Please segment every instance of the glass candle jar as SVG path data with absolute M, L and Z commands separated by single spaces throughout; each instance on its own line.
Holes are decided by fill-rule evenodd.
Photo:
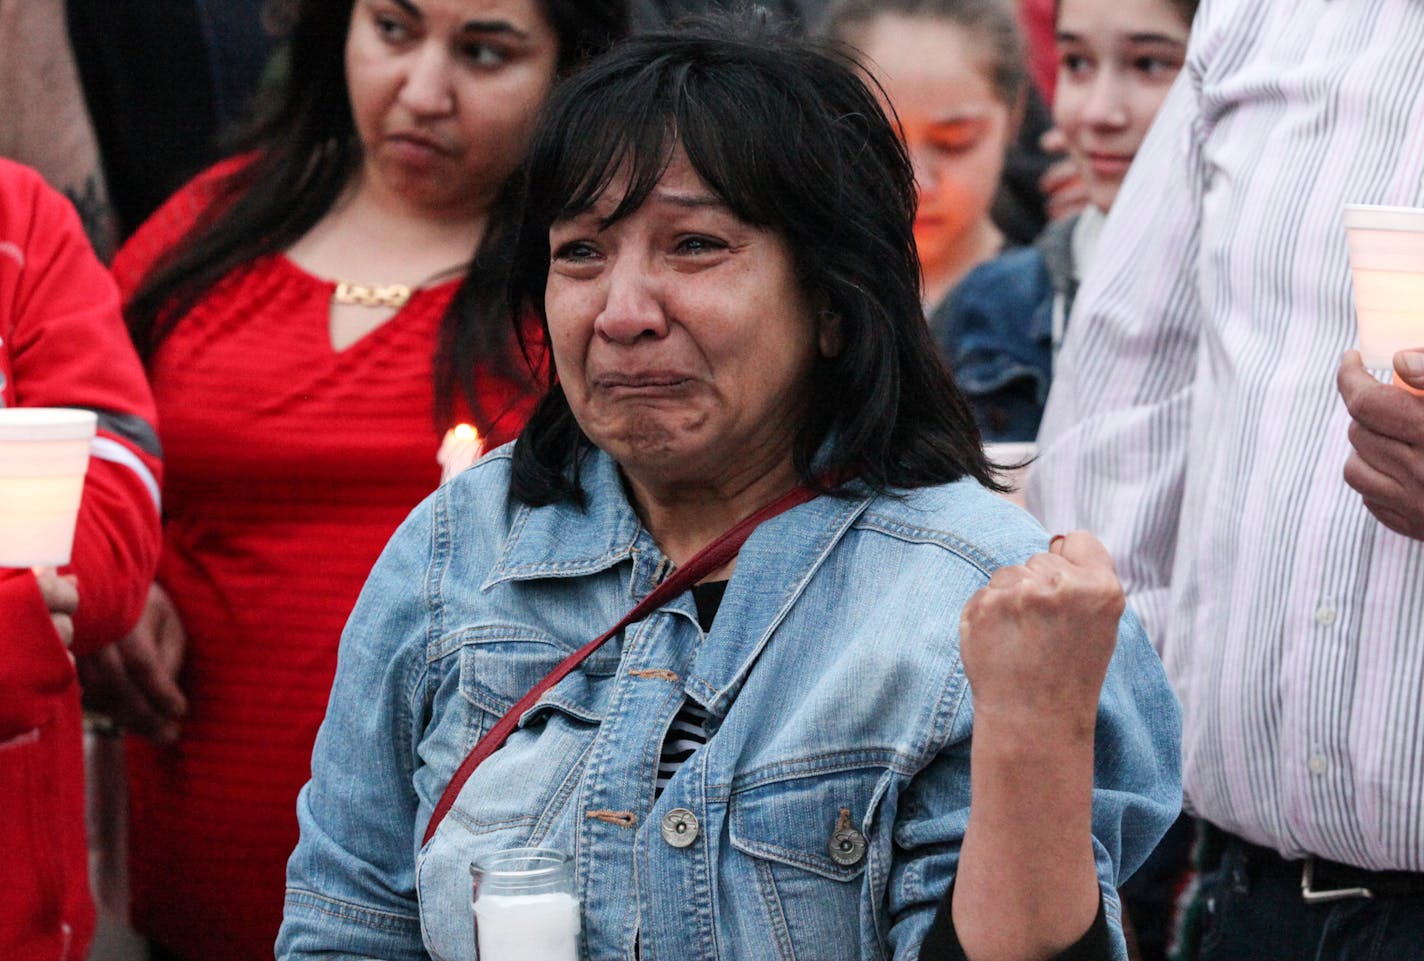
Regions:
M 478 961 L 577 961 L 580 929 L 580 904 L 575 894 L 573 863 L 567 855 L 555 850 L 533 847 L 512 849 L 483 856 L 470 865 L 474 884 L 473 902 Z

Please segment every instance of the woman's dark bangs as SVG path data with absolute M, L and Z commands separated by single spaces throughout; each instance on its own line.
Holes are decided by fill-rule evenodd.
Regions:
M 688 76 L 679 91 L 677 117 L 678 139 L 693 169 L 710 189 L 743 221 L 757 227 L 785 227 L 775 215 L 778 188 L 776 172 L 770 159 L 744 136 L 745 132 L 769 122 L 765 116 L 741 115 L 735 106 L 740 102 L 733 81 L 737 79 L 773 85 L 777 78 L 765 76 L 746 78 L 730 76 L 730 71 L 703 70 Z
M 575 217 L 591 209 L 616 179 L 627 179 L 628 187 L 615 208 L 604 220 L 605 226 L 629 215 L 640 206 L 656 186 L 671 159 L 676 141 L 674 111 L 667 93 L 663 62 L 654 62 L 629 75 L 612 78 L 595 88 L 590 88 L 565 120 L 559 140 L 564 145 L 545 182 L 545 203 L 553 221 Z

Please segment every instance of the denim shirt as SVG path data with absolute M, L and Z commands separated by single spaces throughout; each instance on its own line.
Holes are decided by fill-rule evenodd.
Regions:
M 1046 534 L 1029 516 L 971 481 L 888 496 L 820 497 L 764 523 L 744 545 L 711 632 L 703 635 L 690 591 L 612 639 L 524 715 L 508 742 L 475 772 L 429 845 L 420 842 L 433 808 L 460 761 L 498 717 L 570 652 L 617 621 L 671 569 L 630 506 L 613 461 L 596 451 L 582 465 L 587 504 L 525 508 L 508 496 L 509 455 L 504 448 L 438 490 L 401 526 L 370 576 L 342 640 L 334 689 L 298 809 L 302 837 L 290 861 L 279 958 L 474 959 L 470 863 L 485 852 L 525 845 L 554 847 L 572 855 L 583 909 L 582 958 L 588 961 L 694 959 L 913 959 L 954 872 L 968 817 L 972 703 L 958 653 L 959 610 L 995 569 L 1046 549 Z M 1178 709 L 1152 647 L 1132 614 L 1124 616 L 1098 711 L 1092 824 L 1098 872 L 1120 958 L 1124 957 L 1115 884 L 1140 863 L 1172 822 L 1180 802 Z M 661 743 L 684 697 L 707 709 L 709 738 L 653 801 Z M 674 808 L 693 814 L 692 843 L 674 847 L 660 829 Z

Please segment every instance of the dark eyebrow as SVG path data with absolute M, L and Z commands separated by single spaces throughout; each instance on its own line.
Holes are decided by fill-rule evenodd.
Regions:
M 1135 33 L 1127 35 L 1126 39 L 1132 44 L 1162 44 L 1182 48 L 1186 46 L 1185 41 L 1173 36 L 1151 32 L 1147 33 Z M 1086 42 L 1080 34 L 1060 30 L 1056 35 L 1056 40 L 1060 43 L 1077 43 Z
M 476 21 L 467 21 L 462 28 L 464 33 L 500 34 L 512 36 L 520 40 L 529 40 L 529 34 L 507 21 Z
M 504 20 L 473 20 L 465 23 L 461 30 L 466 33 L 495 34 L 503 34 L 510 35 L 520 40 L 529 40 L 529 33 Z M 418 19 L 423 19 L 423 13 L 412 0 L 391 0 L 409 15 Z
M 1185 47 L 1185 42 L 1178 37 L 1155 33 L 1136 33 L 1128 35 L 1128 40 L 1133 43 L 1140 44 L 1163 44 L 1178 47 Z

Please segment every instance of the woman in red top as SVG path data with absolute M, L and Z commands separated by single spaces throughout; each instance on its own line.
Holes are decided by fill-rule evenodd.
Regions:
M 531 405 L 528 353 L 517 345 L 502 297 L 506 252 L 521 188 L 515 176 L 535 117 L 557 76 L 626 31 L 625 4 L 611 0 L 306 0 L 292 38 L 287 91 L 247 153 L 204 174 L 169 201 L 128 243 L 114 263 L 130 326 L 152 376 L 167 457 L 163 558 L 143 621 L 128 641 L 132 663 L 180 666 L 181 700 L 157 698 L 152 674 L 91 679 L 91 695 L 151 740 L 130 739 L 133 922 L 155 945 L 155 956 L 191 959 L 270 959 L 282 911 L 285 861 L 297 838 L 294 806 L 327 699 L 341 628 L 370 566 L 401 519 L 439 482 L 436 451 L 446 427 L 470 419 L 492 444 L 513 438 Z

